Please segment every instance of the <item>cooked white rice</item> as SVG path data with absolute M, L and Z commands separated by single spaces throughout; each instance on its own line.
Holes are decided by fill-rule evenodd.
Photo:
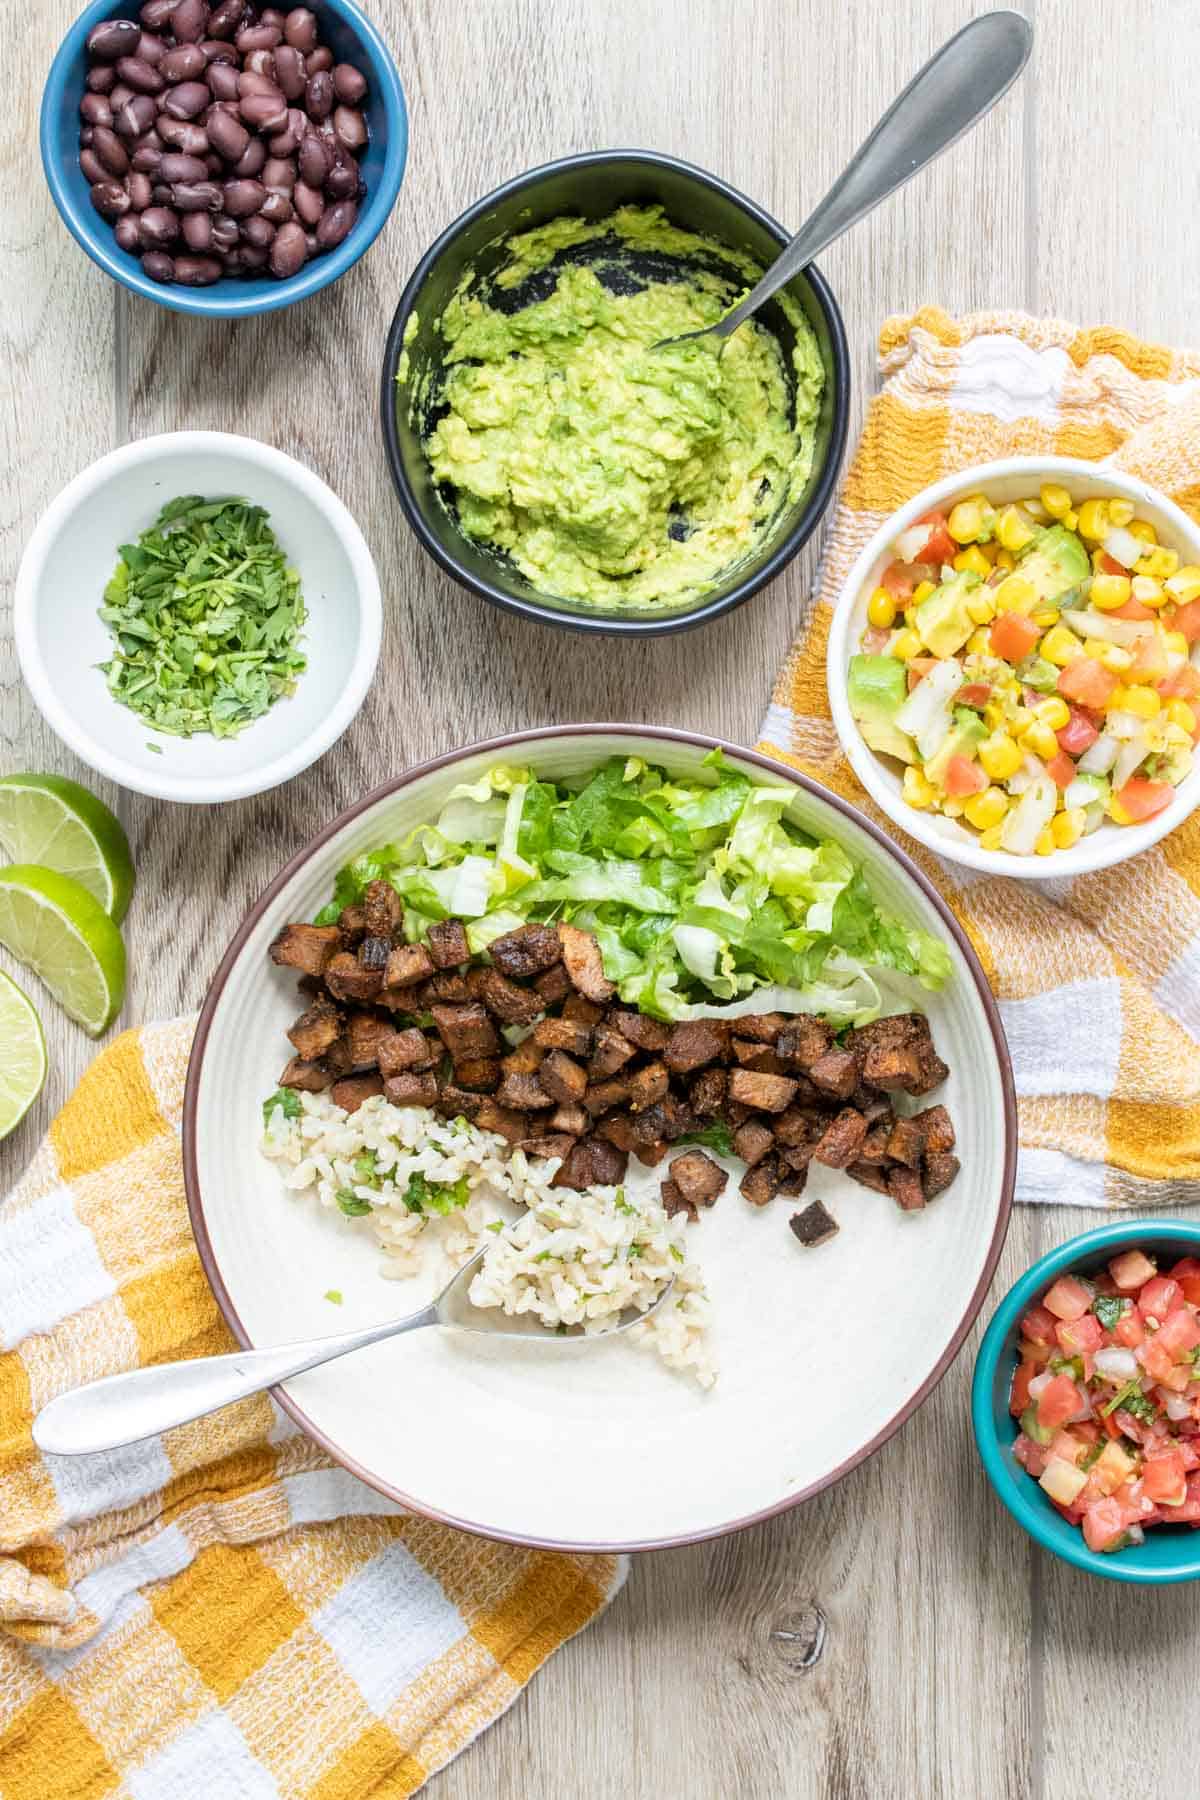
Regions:
M 626 1308 L 649 1309 L 672 1276 L 676 1287 L 660 1309 L 628 1332 L 630 1340 L 653 1346 L 670 1366 L 690 1372 L 707 1388 L 717 1374 L 706 1339 L 711 1312 L 700 1271 L 686 1260 L 684 1216 L 669 1218 L 658 1202 L 620 1188 L 595 1188 L 583 1193 L 551 1186 L 558 1159 L 531 1159 L 499 1137 L 460 1120 L 446 1121 L 424 1107 L 397 1107 L 376 1095 L 349 1116 L 323 1095 L 304 1094 L 294 1120 L 276 1106 L 269 1114 L 261 1145 L 264 1155 L 282 1166 L 285 1185 L 335 1211 L 367 1217 L 384 1254 L 381 1273 L 396 1279 L 430 1271 L 440 1281 L 487 1243 L 488 1253 L 471 1283 L 470 1297 L 476 1305 L 501 1307 L 509 1314 L 532 1312 L 548 1327 L 581 1324 L 592 1333 L 611 1329 Z M 441 1189 L 466 1181 L 466 1199 L 442 1215 L 410 1210 L 404 1197 L 415 1175 Z

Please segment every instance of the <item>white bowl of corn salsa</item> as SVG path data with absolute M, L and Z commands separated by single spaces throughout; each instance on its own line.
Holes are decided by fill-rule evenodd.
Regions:
M 834 721 L 849 762 L 871 796 L 895 823 L 935 852 L 977 869 L 1028 878 L 1071 876 L 1113 865 L 1160 839 L 1190 814 L 1200 800 L 1200 527 L 1165 496 L 1126 474 L 1069 458 L 1028 457 L 986 464 L 931 486 L 888 520 L 859 556 L 839 599 L 829 640 L 828 683 Z

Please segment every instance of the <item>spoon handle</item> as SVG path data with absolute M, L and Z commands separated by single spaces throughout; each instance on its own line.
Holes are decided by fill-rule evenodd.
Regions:
M 57 1396 L 41 1409 L 33 1424 L 33 1438 L 42 1451 L 62 1456 L 113 1450 L 170 1429 L 374 1342 L 438 1322 L 434 1304 L 408 1317 L 348 1333 L 269 1348 L 240 1350 L 224 1355 L 160 1364 L 110 1376 Z
M 725 337 L 835 240 L 971 129 L 1006 92 L 1022 71 L 1033 45 L 1030 22 L 1013 10 L 997 10 L 972 19 L 928 61 L 888 109 L 829 192 L 751 293 L 712 330 Z

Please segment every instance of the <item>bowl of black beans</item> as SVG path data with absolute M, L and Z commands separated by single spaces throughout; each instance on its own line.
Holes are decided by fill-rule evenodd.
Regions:
M 320 0 L 287 9 L 234 0 L 94 0 L 68 33 L 49 72 L 41 110 L 41 154 L 51 194 L 69 231 L 94 261 L 125 287 L 178 311 L 233 318 L 276 310 L 329 286 L 362 256 L 383 226 L 398 196 L 407 154 L 407 110 L 398 71 L 375 26 L 351 0 Z

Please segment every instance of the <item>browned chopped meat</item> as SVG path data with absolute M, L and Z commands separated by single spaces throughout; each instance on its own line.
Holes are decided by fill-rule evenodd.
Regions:
M 806 1170 L 813 1158 L 817 1140 L 799 1145 L 781 1147 L 779 1155 L 788 1168 L 795 1171 Z
M 765 1158 L 747 1170 L 740 1184 L 740 1192 L 754 1206 L 764 1206 L 776 1196 L 784 1176 L 783 1167 L 778 1158 L 772 1155 Z
M 565 968 L 560 962 L 537 977 L 533 984 L 546 1006 L 556 1005 L 567 998 L 571 992 L 571 983 Z
M 823 1095 L 838 1099 L 849 1099 L 854 1092 L 858 1082 L 858 1069 L 854 1055 L 850 1051 L 835 1048 L 829 1050 L 810 1067 L 808 1075 L 813 1084 Z
M 952 1153 L 941 1151 L 929 1153 L 926 1158 L 922 1184 L 926 1200 L 933 1199 L 951 1185 L 960 1170 L 960 1160 Z
M 334 1104 L 349 1113 L 355 1112 L 366 1100 L 383 1092 L 383 1080 L 377 1073 L 350 1076 L 336 1082 L 331 1089 L 330 1096 Z
M 558 1133 L 551 1133 L 538 1137 L 531 1137 L 520 1140 L 517 1147 L 524 1151 L 528 1156 L 540 1158 L 556 1158 L 561 1161 L 567 1157 L 577 1141 L 573 1135 Z
M 813 1151 L 813 1159 L 833 1168 L 844 1168 L 857 1159 L 867 1131 L 866 1121 L 863 1115 L 853 1108 L 843 1108 L 827 1126 Z
M 538 1110 L 553 1107 L 554 1099 L 542 1086 L 536 1074 L 506 1074 L 496 1093 L 496 1100 L 500 1105 L 526 1111 Z
M 347 1040 L 343 1034 L 336 1040 L 325 1053 L 323 1060 L 336 1079 L 353 1072 L 353 1064 Z
M 553 927 L 535 923 L 530 923 L 492 941 L 488 948 L 493 964 L 506 976 L 517 979 L 528 979 L 558 964 L 563 956 L 558 934 Z
M 455 970 L 442 970 L 423 983 L 416 992 L 423 1008 L 429 1008 L 436 1003 L 462 1004 L 472 998 L 464 975 Z
M 557 932 L 560 941 L 562 959 L 573 985 L 586 999 L 602 1004 L 612 999 L 615 985 L 604 976 L 602 956 L 599 945 L 593 934 L 566 923 L 558 923 Z
M 887 1116 L 870 1124 L 859 1153 L 858 1161 L 880 1165 L 890 1161 L 888 1145 L 895 1120 L 889 1109 Z
M 489 1096 L 484 1096 L 474 1112 L 474 1122 L 482 1130 L 494 1132 L 514 1144 L 529 1135 L 529 1121 L 525 1114 L 511 1109 Z
M 711 1068 L 702 1071 L 692 1082 L 689 1089 L 689 1098 L 693 1111 L 701 1116 L 710 1117 L 721 1112 L 727 1096 L 728 1076 L 724 1068 Z
M 928 1022 L 922 1014 L 910 1013 L 877 1020 L 855 1031 L 851 1041 L 865 1084 L 888 1092 L 903 1090 L 915 1096 L 924 1095 L 945 1080 L 949 1072 L 934 1048 Z
M 541 1064 L 538 1077 L 541 1085 L 554 1102 L 566 1105 L 576 1104 L 581 1100 L 588 1085 L 588 1076 L 584 1068 L 560 1049 L 547 1052 Z
M 362 939 L 356 952 L 359 965 L 366 969 L 385 971 L 391 952 L 391 939 L 368 936 Z
M 806 1247 L 817 1247 L 836 1235 L 839 1228 L 836 1221 L 819 1200 L 813 1200 L 803 1211 L 793 1214 L 789 1220 L 789 1227 L 802 1245 Z
M 808 1174 L 807 1165 L 799 1168 L 794 1167 L 785 1161 L 785 1166 L 778 1190 L 780 1196 L 795 1198 L 802 1194 L 806 1189 Z
M 660 1163 L 667 1154 L 670 1147 L 664 1140 L 656 1140 L 651 1144 L 635 1143 L 633 1153 L 641 1163 L 648 1167 L 653 1167 Z
M 885 1194 L 889 1193 L 887 1171 L 879 1165 L 859 1161 L 850 1164 L 845 1172 L 860 1185 Z
M 795 1015 L 775 1040 L 776 1052 L 789 1068 L 807 1073 L 817 1061 L 829 1051 L 834 1042 L 832 1030 L 823 1020 L 807 1015 Z
M 298 1017 L 286 1034 L 302 1059 L 312 1060 L 324 1054 L 342 1032 L 342 1014 L 327 998 L 318 999 Z
M 603 1185 L 612 1185 L 623 1180 L 627 1166 L 627 1155 L 610 1142 L 593 1136 L 575 1144 L 565 1161 L 554 1177 L 552 1185 L 582 1189 Z
M 711 1207 L 728 1184 L 728 1175 L 702 1149 L 691 1149 L 673 1158 L 670 1167 L 670 1179 L 675 1183 L 686 1201 L 697 1206 Z
M 756 1041 L 734 1037 L 732 1041 L 733 1054 L 738 1065 L 756 1072 L 782 1074 L 785 1066 L 770 1046 Z
M 676 1183 L 668 1176 L 662 1180 L 660 1191 L 660 1201 L 668 1217 L 673 1217 L 682 1212 L 687 1213 L 688 1223 L 697 1223 L 699 1215 L 697 1207 L 686 1200 Z
M 308 1092 L 320 1092 L 331 1086 L 333 1075 L 322 1062 L 292 1057 L 279 1078 L 280 1086 Z
M 325 970 L 325 979 L 328 990 L 336 999 L 366 1002 L 376 999 L 383 985 L 383 975 L 380 970 L 363 968 L 351 952 L 342 951 L 332 957 Z
M 572 990 L 567 996 L 562 1005 L 561 1016 L 566 1019 L 584 1023 L 594 1027 L 604 1016 L 604 1008 Z
M 388 1039 L 397 1035 L 389 1022 L 373 1014 L 355 1011 L 348 1016 L 345 1035 L 352 1068 L 356 1071 L 366 1071 L 378 1067 L 380 1046 Z
M 544 1009 L 542 999 L 531 989 L 522 987 L 511 981 L 496 968 L 480 967 L 469 970 L 466 978 L 468 989 L 474 998 L 481 1000 L 490 1012 L 506 1024 L 530 1024 L 540 1016 Z
M 356 948 L 366 934 L 367 927 L 365 907 L 357 905 L 343 908 L 338 920 L 337 927 L 343 948 L 351 950 Z
M 898 1165 L 889 1170 L 886 1178 L 888 1192 L 903 1211 L 921 1210 L 927 1202 L 920 1178 L 916 1172 Z
M 662 1139 L 667 1142 L 673 1142 L 690 1130 L 694 1124 L 694 1118 L 687 1104 L 668 1094 L 662 1101 L 653 1104 L 633 1117 L 633 1130 L 635 1143 L 650 1144 Z
M 439 1047 L 431 1043 L 422 1031 L 414 1026 L 399 1030 L 389 1030 L 379 1045 L 377 1055 L 379 1068 L 385 1078 L 405 1071 L 425 1069 L 433 1065 L 438 1058 Z
M 446 1084 L 439 1091 L 436 1103 L 437 1109 L 444 1115 L 452 1118 L 461 1115 L 476 1121 L 484 1104 L 492 1105 L 491 1100 L 483 1095 L 465 1090 L 454 1084 Z
M 727 1100 L 723 1110 L 723 1118 L 734 1130 L 752 1116 L 754 1109 L 742 1103 L 731 1100 Z
M 927 1108 L 912 1116 L 911 1123 L 921 1132 L 926 1153 L 932 1155 L 953 1151 L 956 1143 L 955 1129 L 945 1106 L 940 1104 Z
M 316 977 L 323 975 L 330 961 L 342 944 L 338 926 L 317 926 L 300 923 L 291 923 L 284 926 L 269 946 L 270 959 L 277 965 L 296 968 L 304 974 Z
M 887 1156 L 893 1160 L 914 1169 L 919 1169 L 924 1151 L 924 1140 L 922 1132 L 911 1119 L 897 1118 L 893 1125 L 887 1141 Z
M 324 996 L 325 991 L 323 982 L 320 978 L 309 975 L 302 975 L 297 982 L 297 991 L 304 997 L 308 999 Z
M 667 1095 L 669 1088 L 669 1076 L 664 1064 L 655 1060 L 630 1075 L 630 1109 L 634 1112 L 639 1112 L 660 1101 Z
M 721 1057 L 724 1046 L 721 1036 L 707 1020 L 696 1020 L 677 1024 L 673 1027 L 663 1052 L 664 1060 L 673 1074 L 687 1074 L 716 1061 Z
M 482 1005 L 474 1002 L 461 1005 L 435 1004 L 430 1008 L 436 1029 L 454 1061 L 497 1055 L 500 1047 L 494 1025 Z
M 427 949 L 422 944 L 406 944 L 397 947 L 391 951 L 386 965 L 385 984 L 388 988 L 404 986 L 424 981 L 434 973 L 434 964 Z
M 422 988 L 420 984 L 399 988 L 382 987 L 376 997 L 376 1004 L 388 1010 L 394 1015 L 405 1015 L 415 1018 L 427 1011 L 427 1004 L 422 997 Z
M 815 1140 L 823 1129 L 825 1121 L 823 1117 L 818 1118 L 808 1111 L 794 1104 L 775 1119 L 773 1129 L 776 1142 L 786 1146 L 801 1145 Z
M 531 1035 L 524 1039 L 501 1059 L 504 1072 L 521 1074 L 536 1073 L 544 1058 L 544 1050 Z
M 747 1014 L 735 1020 L 732 1028 L 738 1037 L 774 1046 L 780 1034 L 788 1025 L 788 1017 L 779 1013 Z
M 582 1106 L 574 1105 L 559 1105 L 552 1114 L 548 1122 L 548 1127 L 551 1132 L 568 1134 L 572 1136 L 582 1136 L 588 1131 L 590 1122 L 588 1114 Z
M 593 1027 L 580 1021 L 561 1017 L 540 1019 L 535 1025 L 532 1034 L 533 1041 L 545 1049 L 559 1049 L 580 1057 L 589 1056 L 593 1038 Z
M 796 1095 L 797 1083 L 791 1078 L 734 1068 L 730 1075 L 729 1090 L 731 1099 L 751 1107 L 758 1112 L 782 1113 Z
M 628 1152 L 634 1148 L 633 1121 L 629 1114 L 621 1111 L 614 1111 L 599 1119 L 594 1126 L 595 1135 L 615 1144 L 619 1149 Z
M 760 1120 L 752 1118 L 741 1125 L 734 1134 L 732 1141 L 735 1154 L 751 1168 L 760 1161 L 774 1148 L 775 1138 L 770 1128 Z
M 433 1106 L 438 1097 L 438 1085 L 433 1071 L 405 1071 L 385 1079 L 383 1089 L 386 1099 L 396 1106 Z
M 497 1058 L 462 1059 L 454 1065 L 454 1076 L 456 1084 L 468 1089 L 490 1092 L 496 1089 L 502 1077 L 501 1063 Z
M 582 1103 L 591 1116 L 596 1117 L 626 1103 L 630 1094 L 630 1083 L 628 1079 L 617 1077 L 605 1082 L 588 1086 L 582 1097 Z
M 589 1066 L 589 1074 L 593 1080 L 601 1080 L 615 1074 L 634 1058 L 636 1052 L 634 1046 L 611 1024 L 602 1022 L 595 1027 L 593 1052 Z
M 470 959 L 470 952 L 464 927 L 459 920 L 446 918 L 431 925 L 426 936 L 429 954 L 436 968 L 440 970 L 456 968 Z
M 368 883 L 363 895 L 366 935 L 387 939 L 391 938 L 403 922 L 403 905 L 400 897 L 389 881 L 382 879 L 375 879 Z
M 609 1022 L 637 1048 L 655 1055 L 664 1049 L 670 1035 L 670 1028 L 662 1022 L 633 1010 L 615 1008 L 610 1011 Z

